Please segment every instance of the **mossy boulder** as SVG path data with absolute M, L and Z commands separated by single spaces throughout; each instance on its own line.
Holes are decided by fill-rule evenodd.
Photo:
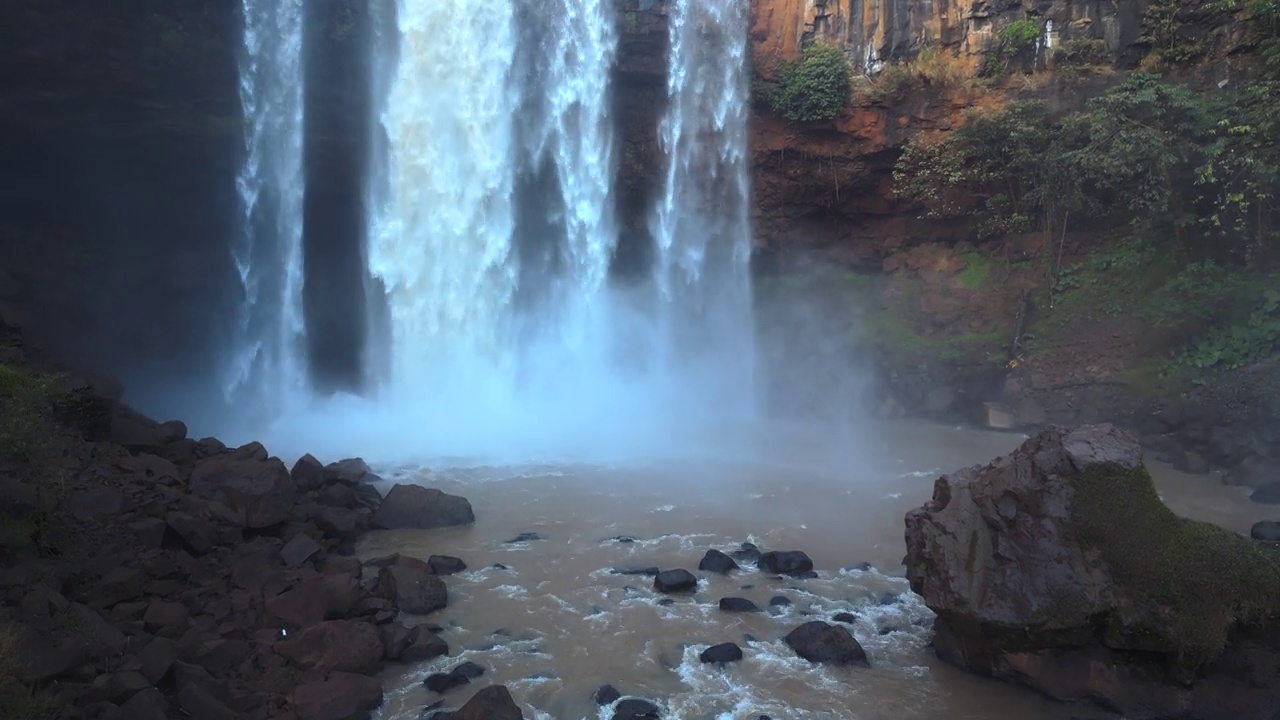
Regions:
M 980 673 L 1021 682 L 1064 700 L 1093 700 L 1144 716 L 1271 720 L 1280 710 L 1280 680 L 1273 671 L 1280 659 L 1280 563 L 1273 552 L 1235 532 L 1179 517 L 1162 503 L 1143 464 L 1141 448 L 1133 436 L 1108 424 L 1044 431 L 1007 456 L 938 479 L 931 502 L 907 514 L 907 575 L 914 589 L 937 614 L 935 648 L 941 658 Z

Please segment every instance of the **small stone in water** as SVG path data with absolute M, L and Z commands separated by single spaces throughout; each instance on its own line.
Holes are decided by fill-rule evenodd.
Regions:
M 600 706 L 608 705 L 616 701 L 621 698 L 621 694 L 615 687 L 610 684 L 604 684 L 597 689 L 593 694 L 593 700 Z
M 654 585 L 656 590 L 663 593 L 694 591 L 698 582 L 696 577 L 687 570 L 676 569 L 659 572 L 655 578 Z
M 545 540 L 545 537 L 536 532 L 525 532 L 518 534 L 515 538 L 508 540 L 506 544 L 515 544 L 528 542 Z
M 733 643 L 723 643 L 708 648 L 699 654 L 699 658 L 701 662 L 709 664 L 714 663 L 723 664 L 731 662 L 735 662 L 743 659 L 743 653 L 740 647 Z
M 843 623 L 851 624 L 856 623 L 856 616 L 848 612 L 841 612 L 833 616 L 833 621 Z
M 719 609 L 726 612 L 759 612 L 760 609 L 754 603 L 748 599 L 739 597 L 726 597 L 719 600 Z
M 771 598 L 769 602 L 769 606 L 788 606 L 792 605 L 792 601 L 784 596 L 779 595 Z
M 720 551 L 712 549 L 707 551 L 705 555 L 700 562 L 698 568 L 700 571 L 704 571 L 723 574 L 739 568 L 736 562 L 727 555 Z

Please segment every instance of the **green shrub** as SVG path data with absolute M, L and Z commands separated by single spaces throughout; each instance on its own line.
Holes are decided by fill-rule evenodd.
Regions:
M 832 121 L 850 102 L 851 92 L 852 67 L 838 47 L 825 43 L 814 43 L 805 47 L 798 62 L 785 62 L 779 65 L 776 75 L 777 84 L 769 98 L 771 107 L 775 113 L 793 122 Z
M 1001 30 L 998 34 L 998 38 L 1004 51 L 1009 54 L 1015 54 L 1019 51 L 1029 48 L 1040 35 L 1040 26 L 1032 19 L 1023 19 L 1012 23 Z
M 18 679 L 19 665 L 23 650 L 13 630 L 9 626 L 0 625 L 0 720 L 45 720 L 53 716 L 55 705 L 48 694 L 26 686 Z
M 1060 67 L 1083 67 L 1105 65 L 1110 61 L 1105 41 L 1099 38 L 1073 38 L 1063 42 L 1055 51 L 1053 55 L 1055 64 Z

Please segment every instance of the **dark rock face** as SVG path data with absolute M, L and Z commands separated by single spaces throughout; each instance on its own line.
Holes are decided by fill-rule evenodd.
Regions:
M 700 562 L 698 569 L 704 571 L 723 574 L 733 570 L 740 569 L 737 563 L 727 555 L 720 551 L 712 549 L 707 552 Z
M 810 558 L 804 553 L 800 551 L 771 551 L 760 555 L 759 564 L 762 570 L 771 573 L 796 577 L 805 576 L 813 571 L 813 564 Z
M 691 592 L 697 589 L 697 578 L 687 570 L 676 569 L 659 572 L 655 578 L 654 587 L 660 592 L 668 593 L 683 592 Z
M 785 641 L 799 656 L 811 662 L 836 665 L 868 665 L 866 653 L 856 639 L 844 627 L 831 625 L 820 621 L 812 621 L 796 628 L 786 636 Z
M 201 461 L 196 467 L 191 477 L 190 486 L 193 494 L 221 503 L 240 524 L 249 529 L 263 529 L 280 523 L 288 518 L 290 510 L 296 498 L 296 489 L 288 470 L 279 460 L 265 462 L 257 460 L 220 456 Z
M 375 526 L 388 529 L 423 529 L 470 524 L 476 519 L 469 503 L 465 498 L 445 494 L 437 489 L 430 489 L 415 485 L 396 484 L 383 500 L 372 520 Z
M 1271 720 L 1280 710 L 1280 679 L 1273 670 L 1280 664 L 1280 565 L 1250 540 L 1208 524 L 1180 519 L 1161 503 L 1143 465 L 1140 447 L 1134 437 L 1107 424 L 1069 429 L 1049 428 L 1006 457 L 938 479 L 931 502 L 907 515 L 907 578 L 937 616 L 934 647 L 941 658 L 976 672 L 1025 684 L 1063 700 L 1093 700 L 1137 716 L 1194 717 L 1210 720 Z

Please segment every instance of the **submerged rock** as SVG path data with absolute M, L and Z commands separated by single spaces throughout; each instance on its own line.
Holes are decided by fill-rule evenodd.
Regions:
M 498 685 L 488 687 L 479 691 L 459 710 L 451 715 L 451 720 L 523 720 L 523 714 L 505 686 Z
M 761 556 L 761 552 L 757 546 L 749 542 L 743 542 L 739 549 L 732 551 L 729 555 L 733 560 L 741 562 L 754 563 L 758 562 Z
M 657 705 L 649 701 L 637 698 L 628 698 L 618 702 L 612 716 L 612 720 L 659 720 L 661 716 L 660 710 Z
M 424 686 L 430 691 L 442 694 L 453 688 L 470 683 L 474 679 L 482 676 L 485 672 L 484 668 L 474 663 L 468 661 L 460 664 L 447 673 L 434 673 L 424 680 Z
M 700 653 L 699 659 L 702 663 L 709 664 L 725 664 L 742 660 L 744 656 L 740 647 L 734 643 L 723 643 L 709 647 Z
M 612 684 L 604 684 L 595 691 L 592 696 L 593 701 L 599 706 L 603 706 L 611 704 L 621 698 L 621 694 Z
M 936 614 L 934 646 L 939 657 L 975 672 L 1023 683 L 1062 700 L 1093 700 L 1139 716 L 1195 717 L 1207 720 L 1272 720 L 1280 710 L 1280 561 L 1246 538 L 1209 524 L 1179 518 L 1160 501 L 1143 463 L 1136 438 L 1107 424 L 1070 429 L 1050 428 L 1025 443 L 1011 455 L 937 479 L 931 501 L 906 515 L 907 575 L 913 589 Z
M 726 597 L 719 600 L 719 609 L 726 612 L 759 612 L 760 608 L 755 603 L 748 599 L 739 597 Z
M 1252 539 L 1270 542 L 1280 542 L 1280 521 L 1261 521 L 1252 526 L 1250 535 Z

